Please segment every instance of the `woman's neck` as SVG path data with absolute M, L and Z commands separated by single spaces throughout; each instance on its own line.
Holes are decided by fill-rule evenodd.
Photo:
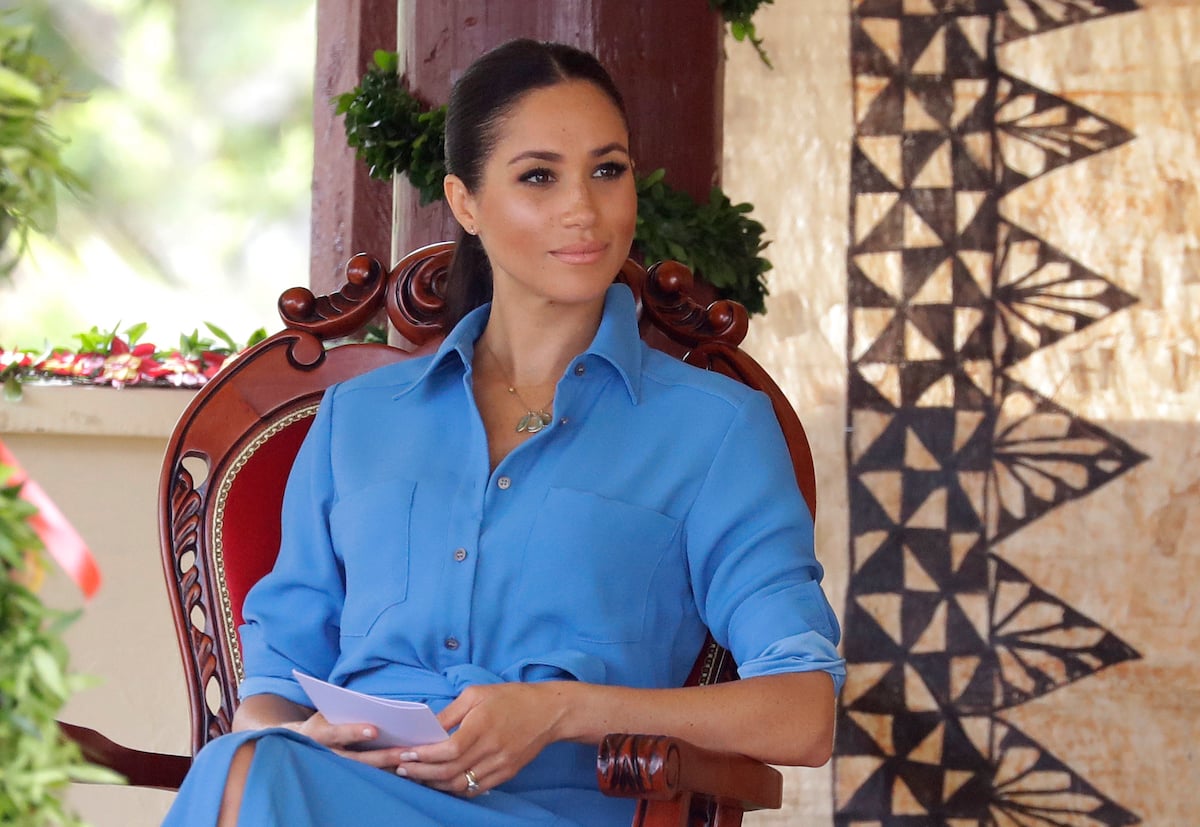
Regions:
M 545 304 L 535 312 L 523 307 L 519 312 L 511 312 L 503 302 L 494 302 L 489 320 L 478 342 L 477 355 L 480 349 L 489 357 L 484 363 L 494 362 L 504 380 L 520 388 L 556 384 L 573 359 L 589 346 L 598 328 L 603 309 L 603 302 L 595 306 L 568 306 Z M 481 367 L 477 357 L 476 368 Z

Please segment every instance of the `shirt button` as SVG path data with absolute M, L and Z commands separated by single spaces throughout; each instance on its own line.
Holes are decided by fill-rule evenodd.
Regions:
M 460 644 L 456 637 L 447 637 L 444 641 L 444 645 L 447 650 L 453 651 L 458 649 Z
M 502 476 L 497 480 L 497 484 L 500 489 L 505 490 L 509 489 L 511 485 L 511 479 L 506 476 Z
M 569 418 L 567 417 L 562 417 L 559 424 L 562 426 L 566 426 L 569 422 Z
M 584 376 L 586 372 L 586 368 L 584 364 L 580 363 L 575 366 L 574 370 L 574 374 L 580 377 Z
M 462 548 L 457 548 L 454 553 L 454 560 L 458 562 L 462 562 L 467 558 L 468 554 L 466 550 Z

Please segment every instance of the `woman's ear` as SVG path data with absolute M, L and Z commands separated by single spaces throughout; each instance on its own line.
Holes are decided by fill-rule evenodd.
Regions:
M 445 198 L 455 218 L 465 231 L 473 235 L 478 232 L 474 211 L 474 200 L 465 184 L 457 175 L 448 174 L 444 177 L 443 186 Z

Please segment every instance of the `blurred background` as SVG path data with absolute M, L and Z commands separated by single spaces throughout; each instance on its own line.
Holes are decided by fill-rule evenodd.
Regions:
M 312 143 L 312 93 L 315 52 L 315 3 L 305 0 L 0 0 L 0 11 L 12 22 L 32 22 L 37 32 L 35 48 L 63 70 L 76 100 L 58 107 L 51 125 L 67 142 L 64 161 L 86 182 L 83 191 L 60 193 L 57 231 L 31 237 L 31 251 L 9 280 L 0 280 L 0 348 L 76 345 L 71 336 L 94 326 L 107 330 L 148 322 L 144 340 L 167 348 L 206 322 L 216 323 L 241 343 L 258 327 L 277 328 L 275 302 L 282 289 L 308 281 Z

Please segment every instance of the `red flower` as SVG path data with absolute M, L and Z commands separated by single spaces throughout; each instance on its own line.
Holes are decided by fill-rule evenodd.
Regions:
M 9 351 L 0 349 L 0 371 L 11 367 L 24 368 L 29 367 L 33 365 L 33 359 L 32 354 L 23 351 L 15 350 Z
M 159 364 L 153 359 L 154 351 L 153 345 L 139 346 L 132 351 L 111 355 L 104 359 L 102 372 L 96 380 L 110 382 L 113 386 L 118 388 L 128 384 L 136 384 L 145 379 L 153 379 L 153 369 Z

